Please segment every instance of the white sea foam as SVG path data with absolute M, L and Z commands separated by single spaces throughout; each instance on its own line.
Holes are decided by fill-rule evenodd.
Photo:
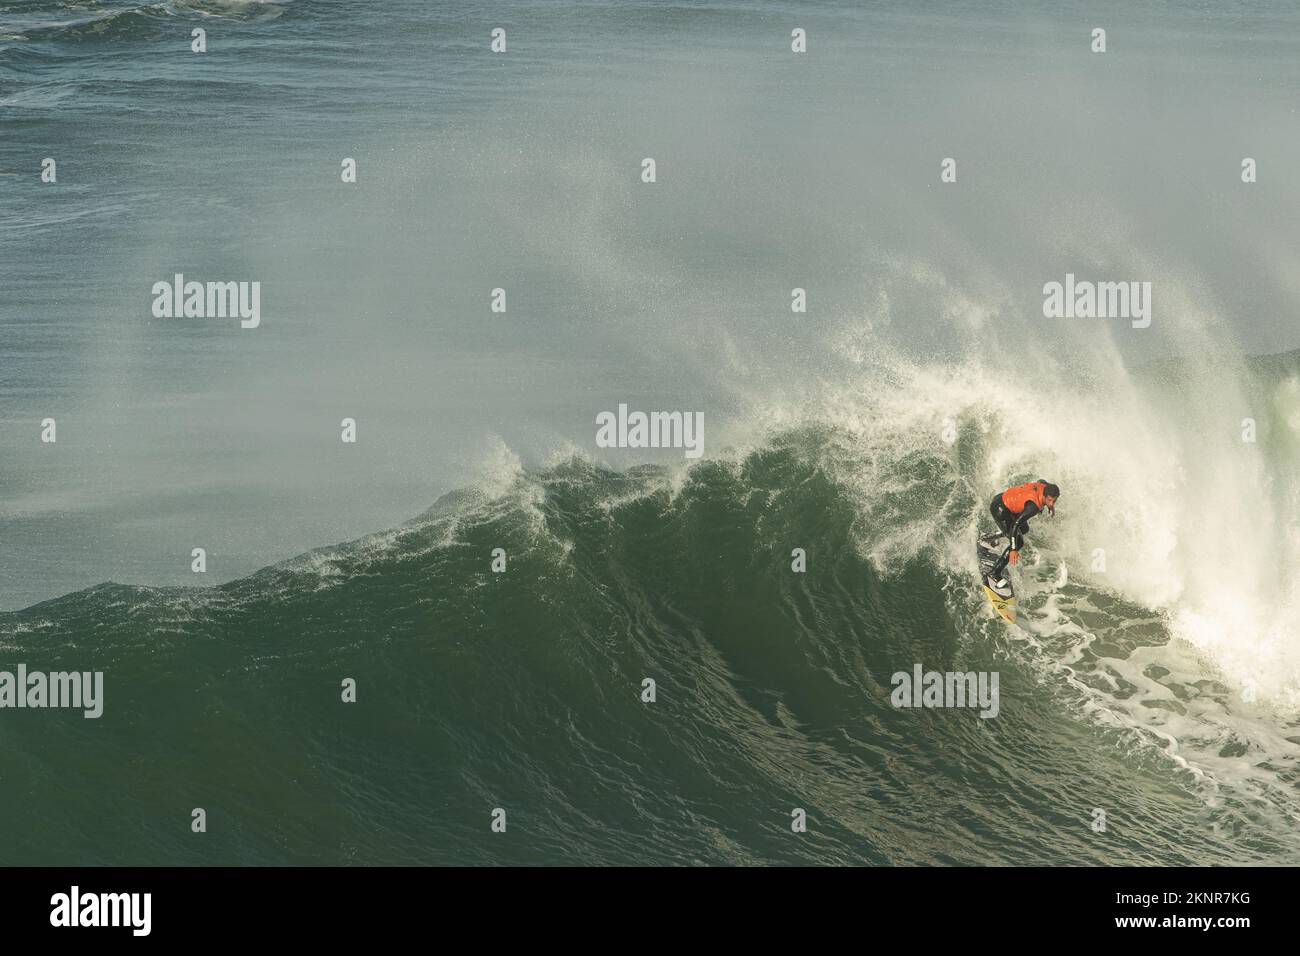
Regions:
M 1286 777 L 1300 762 L 1300 614 L 1295 585 L 1300 565 L 1300 486 L 1295 477 L 1300 434 L 1295 377 L 1264 388 L 1243 362 L 1224 362 L 1187 372 L 1195 386 L 1178 388 L 1156 368 L 1132 370 L 1102 347 L 1086 369 L 1045 361 L 1015 374 L 984 361 L 925 364 L 867 349 L 853 353 L 863 369 L 859 387 L 825 389 L 797 413 L 827 421 L 846 435 L 844 453 L 828 466 L 857 499 L 864 516 L 860 541 L 864 554 L 886 572 L 927 551 L 977 598 L 973 582 L 975 530 L 989 528 L 988 501 L 1006 485 L 1043 476 L 1063 486 L 1057 518 L 1036 517 L 1029 535 L 1031 562 L 1020 570 L 1024 629 L 1012 632 L 1053 675 L 1072 687 L 1090 720 L 1125 729 L 1162 750 L 1172 765 L 1192 774 L 1209 806 L 1215 806 L 1220 782 L 1230 782 L 1267 812 L 1300 821 L 1300 806 Z M 1123 641 L 1135 612 L 1143 616 L 1151 647 Z M 1258 418 L 1258 441 L 1242 441 L 1241 421 Z M 1097 667 L 1076 671 L 1087 648 L 1103 658 Z M 959 437 L 949 445 L 943 434 L 949 422 Z M 1097 595 L 1100 609 L 1089 606 L 1087 595 Z

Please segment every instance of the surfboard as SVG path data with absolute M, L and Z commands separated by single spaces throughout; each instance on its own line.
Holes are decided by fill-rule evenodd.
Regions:
M 995 612 L 1009 623 L 1016 623 L 1016 600 L 1008 574 L 1004 586 L 998 588 L 989 575 L 1000 558 L 1006 546 L 1004 536 L 996 533 L 982 535 L 977 542 L 977 555 L 979 560 L 981 583 L 984 592 Z

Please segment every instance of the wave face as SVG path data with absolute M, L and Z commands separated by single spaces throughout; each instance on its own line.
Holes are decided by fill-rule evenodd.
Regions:
M 986 505 L 983 471 L 1004 465 L 998 420 L 971 405 L 951 442 L 895 415 L 778 428 L 751 449 L 677 471 L 648 466 L 618 472 L 575 457 L 541 470 L 506 466 L 487 484 L 448 495 L 406 526 L 297 558 L 215 589 L 156 589 L 108 584 L 0 617 L 0 653 L 33 669 L 105 671 L 105 715 L 11 710 L 0 725 L 7 863 L 985 864 L 1295 862 L 1295 758 L 1300 742 L 1280 651 L 1242 645 L 1244 629 L 1197 646 L 1208 611 L 1190 578 L 1139 601 L 1148 579 L 1119 560 L 1104 575 L 1075 560 L 1101 481 L 1069 468 L 1054 474 L 1066 490 L 1056 522 L 1035 531 L 1021 583 L 1026 630 L 1009 630 L 992 617 L 975 587 L 973 535 Z M 1000 673 L 1001 713 L 986 721 L 971 710 L 905 710 L 890 705 L 892 673 L 925 669 Z M 1295 355 L 1252 374 L 1274 396 L 1297 387 Z M 1154 536 L 1173 574 L 1196 518 Z M 1257 695 L 1243 695 L 1241 667 L 1250 658 L 1277 677 Z M 1162 370 L 1157 391 L 1175 396 L 1185 373 Z M 209 834 L 189 832 L 191 808 L 207 810 Z M 792 809 L 807 810 L 808 833 L 790 832 Z M 339 702 L 343 679 L 356 679 L 358 703 Z M 506 810 L 507 833 L 489 831 L 494 808 Z M 1244 580 L 1245 593 L 1265 601 L 1266 581 Z M 1093 807 L 1107 811 L 1106 833 L 1091 830 Z M 807 572 L 791 571 L 793 548 L 806 550 Z M 1240 602 L 1233 613 L 1267 615 L 1263 606 Z M 643 679 L 655 680 L 656 701 L 642 701 Z M 494 549 L 505 550 L 505 571 L 491 570 Z M 1294 418 L 1267 422 L 1297 436 Z

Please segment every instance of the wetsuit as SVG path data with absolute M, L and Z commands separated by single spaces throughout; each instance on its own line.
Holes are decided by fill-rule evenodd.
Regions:
M 1009 552 L 1021 550 L 1028 530 L 1028 520 L 1043 511 L 1045 484 L 1035 482 L 1013 487 L 996 496 L 991 503 L 990 512 L 1004 534 L 1010 539 L 1011 547 L 994 568 L 990 577 L 999 578 L 1009 559 Z

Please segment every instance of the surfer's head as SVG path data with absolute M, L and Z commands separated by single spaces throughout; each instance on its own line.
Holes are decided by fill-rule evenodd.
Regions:
M 1045 502 L 1049 516 L 1054 516 L 1055 506 L 1060 495 L 1060 490 L 1058 486 L 1043 479 L 1039 479 L 1039 483 L 1044 486 L 1043 493 Z

